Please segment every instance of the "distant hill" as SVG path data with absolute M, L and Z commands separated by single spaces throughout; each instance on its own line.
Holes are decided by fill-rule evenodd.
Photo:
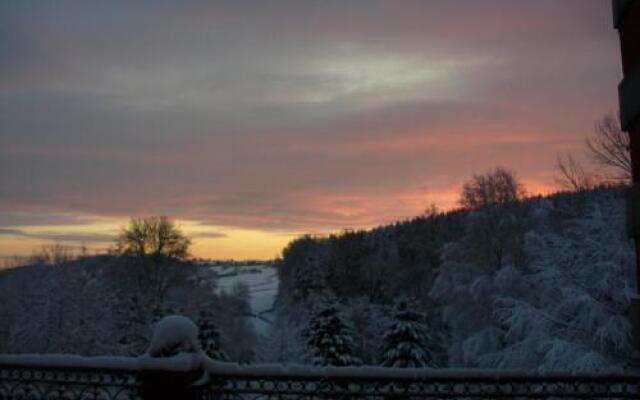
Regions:
M 326 237 L 304 236 L 290 243 L 277 263 L 280 281 L 277 303 L 281 318 L 279 323 L 301 330 L 307 322 L 305 312 L 330 298 L 338 304 L 344 316 L 361 335 L 378 338 L 393 303 L 403 298 L 411 298 L 419 310 L 427 314 L 427 322 L 436 339 L 432 345 L 442 366 L 574 371 L 624 370 L 628 364 L 630 326 L 627 316 L 629 298 L 634 290 L 634 248 L 625 231 L 625 187 L 610 187 L 575 193 L 561 193 L 472 211 L 460 210 L 423 216 L 366 231 L 350 231 Z M 370 363 L 378 363 L 379 340 L 361 340 L 361 358 Z M 367 318 L 358 317 L 358 313 L 368 313 Z

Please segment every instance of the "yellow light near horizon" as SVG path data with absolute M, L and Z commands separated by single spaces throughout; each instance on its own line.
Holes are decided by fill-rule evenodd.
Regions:
M 217 226 L 203 225 L 196 221 L 184 220 L 176 220 L 176 226 L 192 239 L 191 255 L 198 258 L 233 259 L 271 259 L 279 255 L 281 251 L 296 235 L 273 232 Z M 113 240 L 90 241 L 74 240 L 49 240 L 42 238 L 48 235 L 52 237 L 68 235 L 75 235 L 79 236 L 92 234 L 109 235 L 115 238 L 122 228 L 127 226 L 128 219 L 118 218 L 97 218 L 95 223 L 72 225 L 60 225 L 50 226 L 42 225 L 7 227 L 21 232 L 25 235 L 4 235 L 0 241 L 0 256 L 29 255 L 38 250 L 44 245 L 56 242 L 78 249 L 84 244 L 93 253 L 101 253 L 113 246 Z M 217 233 L 222 236 L 213 238 L 199 237 L 199 235 Z
M 53 243 L 59 243 L 79 250 L 83 245 L 93 253 L 106 251 L 112 244 L 112 240 L 81 240 L 80 236 L 106 235 L 115 237 L 127 220 L 112 218 L 95 218 L 95 222 L 85 224 L 47 225 L 9 226 L 5 228 L 9 230 L 13 229 L 22 233 L 14 235 L 4 234 L 0 243 L 0 256 L 27 255 L 39 251 L 42 246 Z M 80 237 L 77 239 L 68 239 L 74 235 Z M 48 235 L 51 239 L 45 239 Z
M 298 235 L 294 234 L 286 234 L 279 232 L 273 232 L 254 229 L 247 229 L 223 226 L 204 225 L 198 221 L 184 220 L 176 220 L 176 226 L 192 239 L 191 253 L 194 257 L 201 258 L 224 259 L 271 259 L 280 255 L 282 249 Z M 202 234 L 217 234 L 221 234 L 221 237 L 198 237 Z
M 280 255 L 282 250 L 297 235 L 291 235 L 267 232 L 237 229 L 225 230 L 225 236 L 218 238 L 193 238 L 192 254 L 197 257 L 203 258 L 224 259 L 272 259 Z
M 30 254 L 44 243 L 37 239 L 18 237 L 4 235 L 0 241 L 0 257 L 24 256 Z

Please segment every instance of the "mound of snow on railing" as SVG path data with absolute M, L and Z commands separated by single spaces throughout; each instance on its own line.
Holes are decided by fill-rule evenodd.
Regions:
M 146 354 L 151 357 L 168 357 L 173 356 L 181 352 L 202 354 L 202 351 L 198 339 L 198 328 L 189 318 L 178 315 L 171 315 L 163 318 L 155 324 L 151 342 Z

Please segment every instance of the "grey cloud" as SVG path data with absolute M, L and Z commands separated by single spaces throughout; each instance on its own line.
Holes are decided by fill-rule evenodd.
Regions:
M 0 235 L 8 236 L 6 235 L 15 236 L 23 236 L 24 234 L 24 232 L 20 230 L 16 229 L 0 228 Z
M 12 212 L 8 211 L 4 212 L 0 209 L 0 226 L 39 226 L 72 225 L 88 225 L 97 222 L 97 218 L 91 216 L 59 213 L 49 210 L 44 211 Z
M 223 233 L 217 232 L 196 232 L 188 235 L 191 236 L 189 237 L 201 239 L 199 238 L 206 239 L 214 239 L 227 237 L 227 235 Z
M 29 233 L 19 229 L 0 228 L 0 236 L 13 236 L 36 239 L 51 241 L 62 241 L 85 242 L 99 242 L 99 243 L 111 241 L 115 238 L 115 235 L 110 234 L 90 233 L 65 233 L 51 232 Z
M 610 27 L 609 5 L 599 0 L 542 1 L 507 0 L 465 1 L 343 1 L 272 1 L 162 2 L 4 2 L 0 16 L 0 222 L 14 218 L 2 216 L 12 212 L 50 209 L 125 217 L 142 213 L 165 214 L 236 226 L 270 229 L 312 230 L 318 224 L 344 226 L 357 219 L 310 202 L 308 195 L 371 197 L 390 219 L 403 214 L 380 200 L 428 183 L 435 190 L 457 184 L 471 172 L 496 163 L 515 163 L 522 175 L 539 175 L 553 167 L 553 156 L 560 145 L 580 143 L 600 113 L 615 107 L 615 86 L 620 76 L 615 31 Z M 418 81 L 404 86 L 352 84 L 367 67 L 386 64 L 392 65 L 381 74 L 417 73 L 430 66 L 445 73 L 446 79 Z M 494 144 L 495 134 L 535 134 L 541 139 L 517 159 L 510 153 L 519 150 L 517 143 Z M 428 137 L 435 144 L 399 147 L 367 146 L 379 142 L 400 141 L 411 135 Z M 379 209 L 357 216 L 358 221 L 374 221 Z M 347 151 L 362 142 L 362 151 Z M 365 84 L 377 79 L 375 69 Z

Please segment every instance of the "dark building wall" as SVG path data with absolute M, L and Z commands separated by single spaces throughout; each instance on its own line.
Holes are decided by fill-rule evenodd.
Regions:
M 632 196 L 629 204 L 630 216 L 640 214 L 640 0 L 613 0 L 614 27 L 619 31 L 623 72 L 623 79 L 618 88 L 619 94 L 621 127 L 630 134 L 630 140 L 633 182 Z M 632 337 L 634 346 L 640 355 L 640 295 L 631 299 L 630 316 L 633 332 Z M 640 294 L 640 227 L 632 226 L 631 232 L 634 237 L 636 252 L 636 274 L 637 290 Z M 632 217 L 630 221 L 632 225 L 636 219 Z
M 623 129 L 629 132 L 634 132 L 638 130 L 638 121 L 640 113 L 640 1 L 636 0 L 613 0 L 614 24 L 619 33 L 621 48 L 624 79 L 619 85 L 620 107 L 621 121 Z M 636 175 L 640 178 L 640 169 Z

